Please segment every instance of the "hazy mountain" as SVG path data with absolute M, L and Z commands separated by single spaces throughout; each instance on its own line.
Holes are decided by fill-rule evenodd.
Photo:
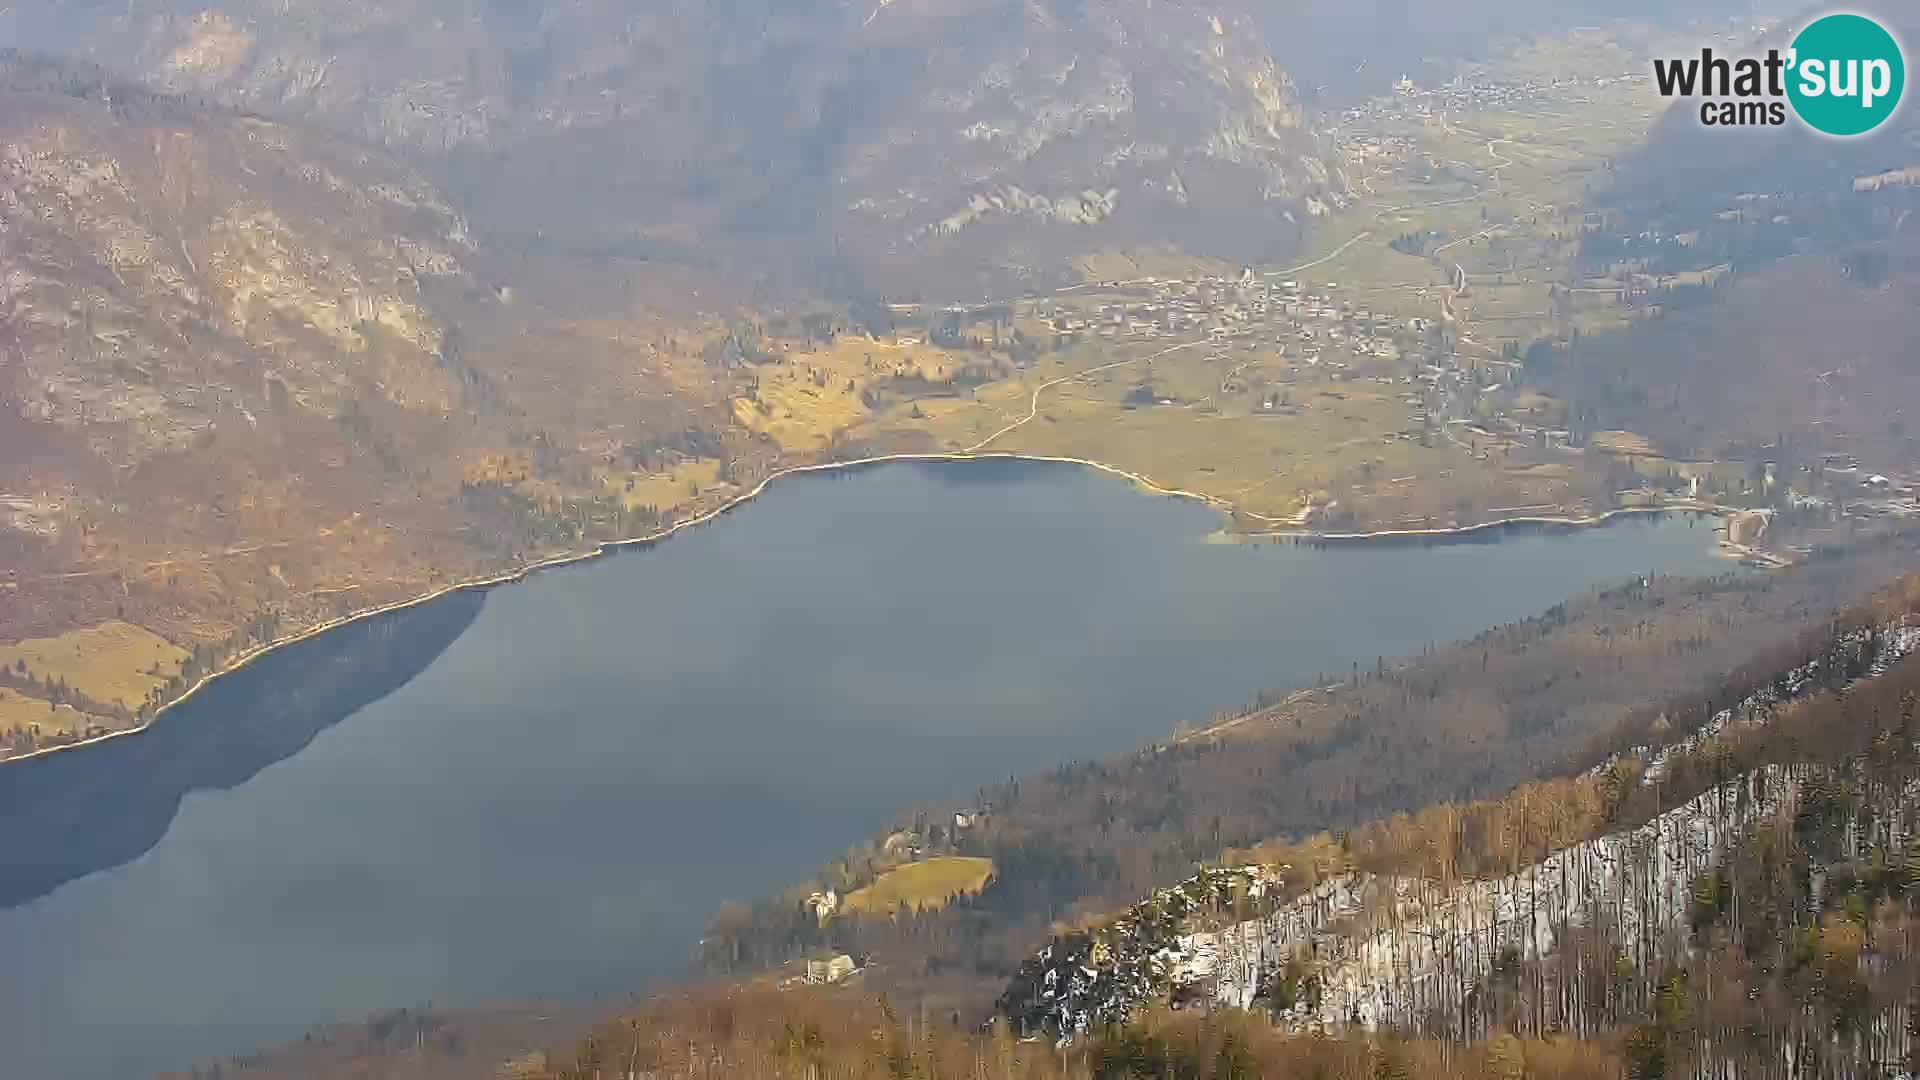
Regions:
M 1472 0 L 1443 4 L 1414 0 L 1275 0 L 1260 6 L 1260 21 L 1277 57 L 1316 103 L 1335 103 L 1384 92 L 1403 74 L 1429 84 L 1450 77 L 1461 59 L 1487 59 L 1501 43 L 1584 24 L 1673 15 L 1674 6 L 1655 0 Z M 1763 0 L 1701 0 L 1685 5 L 1684 16 L 1695 19 L 1742 16 L 1771 6 Z
M 838 285 L 968 259 L 975 274 L 1017 279 L 1110 244 L 1168 242 L 1233 257 L 1284 254 L 1328 186 L 1328 169 L 1301 116 L 1290 80 L 1267 52 L 1250 4 L 1235 0 L 1212 6 L 1072 0 L 733 0 L 647 4 L 376 0 L 339 5 L 241 0 L 211 8 L 181 0 L 134 0 L 132 4 L 29 0 L 0 13 L 0 37 L 34 47 L 80 53 L 162 89 L 323 126 L 427 161 L 486 227 L 542 246 L 673 259 L 831 260 Z
M 1920 363 L 1909 346 L 1920 326 L 1920 113 L 1905 108 L 1882 130 L 1855 140 L 1826 139 L 1799 126 L 1723 130 L 1700 125 L 1695 106 L 1681 101 L 1671 108 L 1640 149 L 1619 162 L 1610 189 L 1594 195 L 1592 209 L 1606 216 L 1585 245 L 1592 268 L 1622 260 L 1665 273 L 1705 270 L 1718 274 L 1713 287 L 1680 290 L 1662 318 L 1621 334 L 1598 335 L 1576 342 L 1557 383 L 1593 427 L 1634 427 L 1677 455 L 1770 458 L 1803 463 L 1822 452 L 1856 454 L 1887 467 L 1920 460 L 1920 420 L 1909 414 L 1920 385 Z M 1905 4 L 1865 4 L 1910 42 L 1920 36 L 1920 13 Z M 1780 45 L 1799 21 L 1789 19 L 1775 39 L 1755 46 Z
M 97 454 L 127 468 L 167 452 L 187 450 L 227 412 L 254 427 L 281 407 L 334 416 L 366 388 L 398 409 L 442 413 L 461 395 L 458 376 L 444 363 L 447 325 L 431 295 L 473 286 L 463 259 L 475 251 L 464 221 L 422 177 L 355 148 L 246 116 L 225 114 L 124 87 L 84 68 L 20 58 L 0 67 L 4 97 L 4 190 L 6 331 L 19 360 L 13 390 L 24 416 L 84 435 Z
M 1697 106 L 1681 102 L 1669 110 L 1638 152 L 1621 161 L 1607 202 L 1639 213 L 1688 212 L 1738 194 L 1778 192 L 1834 193 L 1851 190 L 1855 177 L 1920 163 L 1920 115 L 1903 108 L 1880 130 L 1856 139 L 1832 139 L 1815 134 L 1799 124 L 1715 131 L 1699 123 Z M 1920 34 L 1920 10 L 1903 3 L 1872 0 L 1848 8 L 1876 17 L 1908 42 Z M 1782 21 L 1771 36 L 1754 36 L 1754 49 L 1785 48 L 1794 30 L 1822 8 Z

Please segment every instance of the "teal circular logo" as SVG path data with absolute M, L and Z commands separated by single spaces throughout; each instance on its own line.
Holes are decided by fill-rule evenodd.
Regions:
M 1787 94 L 1798 117 L 1815 130 L 1831 136 L 1850 137 L 1865 134 L 1879 127 L 1896 112 L 1905 88 L 1905 61 L 1899 42 L 1876 21 L 1860 15 L 1843 13 L 1824 16 L 1805 27 L 1793 40 Z

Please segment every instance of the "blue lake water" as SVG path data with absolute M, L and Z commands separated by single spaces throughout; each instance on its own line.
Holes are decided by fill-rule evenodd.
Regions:
M 1681 515 L 1574 532 L 1505 534 L 1495 542 L 1324 547 L 1207 542 L 1221 524 L 1213 512 L 1074 466 L 1005 461 L 901 464 L 784 480 L 753 504 L 664 543 L 367 621 L 280 652 L 198 696 L 145 735 L 0 771 L 0 1077 L 119 1077 L 243 1052 L 385 1007 L 637 991 L 688 971 L 705 918 L 724 899 L 751 899 L 807 874 L 907 806 L 1062 761 L 1129 750 L 1255 695 L 1534 613 L 1591 586 L 1643 573 L 1720 573 L 1710 522 Z

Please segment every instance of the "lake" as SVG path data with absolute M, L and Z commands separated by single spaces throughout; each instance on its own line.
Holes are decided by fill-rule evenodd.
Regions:
M 0 770 L 0 1076 L 121 1077 L 247 1051 L 385 1007 L 633 992 L 689 971 L 706 916 L 724 899 L 751 899 L 807 875 L 907 806 L 1071 759 L 1123 752 L 1278 688 L 1535 613 L 1590 586 L 1641 574 L 1722 572 L 1709 521 L 1679 514 L 1580 531 L 1504 533 L 1494 542 L 1352 546 L 1217 543 L 1218 515 L 1192 502 L 1145 495 L 1115 477 L 1066 464 L 993 461 L 897 464 L 786 479 L 740 510 L 669 541 L 355 624 L 282 651 L 208 688 L 145 734 Z

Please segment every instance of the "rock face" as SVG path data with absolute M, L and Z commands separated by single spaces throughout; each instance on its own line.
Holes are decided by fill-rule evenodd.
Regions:
M 1333 877 L 1264 916 L 1205 930 L 1187 930 L 1176 913 L 1218 912 L 1236 899 L 1256 902 L 1278 882 L 1262 867 L 1208 872 L 1163 893 L 1091 938 L 1055 941 L 1028 966 L 1016 1020 L 1066 1038 L 1087 1033 L 1160 999 L 1236 1008 L 1269 1007 L 1280 1022 L 1295 1029 L 1337 1032 L 1349 1027 L 1415 1029 L 1463 1012 L 1469 998 L 1504 966 L 1551 957 L 1579 931 L 1596 928 L 1621 945 L 1623 959 L 1641 968 L 1670 951 L 1683 939 L 1699 876 L 1719 867 L 1752 826 L 1796 804 L 1804 785 L 1826 780 L 1825 771 L 1808 766 L 1771 766 L 1704 793 L 1641 827 L 1579 844 L 1504 878 L 1445 886 L 1432 881 L 1349 874 Z M 1900 826 L 1920 807 L 1920 784 L 1911 784 L 1892 803 L 1874 809 L 1886 832 L 1875 839 L 1898 851 L 1912 843 L 1914 835 Z
M 431 461 L 401 462 L 425 447 L 469 391 L 451 333 L 452 313 L 474 285 L 467 263 L 474 250 L 463 219 L 423 175 L 359 146 L 119 84 L 88 65 L 0 55 L 0 448 L 0 489 L 12 511 L 0 519 L 0 556 L 13 588 L 0 614 L 0 640 L 35 637 L 123 617 L 185 645 L 224 634 L 271 596 L 286 606 L 372 554 L 366 549 L 325 570 L 316 535 L 389 499 L 416 507 Z M 342 530 L 332 551 L 357 547 Z
M 1246 260 L 1277 255 L 1298 242 L 1313 199 L 1329 199 L 1330 171 L 1305 123 L 1291 81 L 1276 67 L 1252 21 L 1229 4 L 1207 9 L 1138 3 L 1032 5 L 998 16 L 1011 24 L 949 34 L 941 27 L 980 20 L 890 6 L 880 18 L 898 20 L 897 32 L 951 39 L 926 55 L 924 88 L 914 106 L 857 140 L 838 175 L 848 230 L 896 259 L 916 252 L 981 261 L 996 257 L 1009 269 L 1038 272 L 1071 252 L 1134 244 L 1173 243 L 1194 251 Z
M 1639 827 L 1576 844 L 1501 878 L 1452 882 L 1346 873 L 1328 878 L 1301 895 L 1281 898 L 1282 873 L 1259 866 L 1204 871 L 1093 930 L 1059 937 L 1026 965 L 1000 1006 L 1018 1025 L 1068 1038 L 1113 1023 L 1153 1001 L 1271 1008 L 1282 1022 L 1302 1030 L 1337 1030 L 1350 1026 L 1411 1028 L 1464 1013 L 1469 998 L 1502 968 L 1552 956 L 1581 930 L 1597 929 L 1618 946 L 1622 961 L 1647 969 L 1683 939 L 1699 876 L 1722 865 L 1752 826 L 1796 804 L 1804 788 L 1834 779 L 1820 767 L 1771 765 L 1712 788 Z M 1842 635 L 1828 655 L 1842 660 L 1841 680 L 1877 677 L 1920 649 L 1920 627 L 1899 623 Z M 1896 852 L 1911 845 L 1920 784 L 1914 782 L 1871 809 L 1873 837 L 1849 833 L 1853 850 L 1873 842 Z M 1830 682 L 1805 665 L 1719 716 L 1710 725 L 1716 733 L 1731 724 L 1761 723 L 1772 708 Z M 1647 775 L 1654 777 L 1671 752 L 1649 750 Z M 1230 913 L 1265 908 L 1250 919 Z
M 359 150 L 251 118 L 198 112 L 174 102 L 105 87 L 76 94 L 75 71 L 18 60 L 0 71 L 12 84 L 0 92 L 0 281 L 0 323 L 9 339 L 10 396 L 21 418 L 71 432 L 104 459 L 126 469 L 162 453 L 186 451 L 218 421 L 258 425 L 282 405 L 331 419 L 364 391 L 402 410 L 442 417 L 459 391 L 442 360 L 446 328 L 425 294 L 435 283 L 460 287 L 472 247 L 464 222 L 425 179 Z
M 1640 827 L 1570 848 L 1504 878 L 1445 887 L 1432 882 L 1347 876 L 1330 881 L 1268 918 L 1181 938 L 1181 976 L 1209 987 L 1214 1002 L 1245 1009 L 1303 947 L 1314 955 L 1318 990 L 1281 1011 L 1285 1021 L 1302 1028 L 1413 1026 L 1431 1014 L 1449 1012 L 1507 956 L 1532 961 L 1551 955 L 1570 931 L 1604 926 L 1636 965 L 1647 963 L 1682 927 L 1697 876 L 1719 865 L 1749 826 L 1780 811 L 1811 772 L 1772 767 L 1708 792 Z
M 1247 4 L 1230 0 L 1204 9 L 1138 0 L 1093 4 L 1077 0 L 740 0 L 654 3 L 445 0 L 224 0 L 133 0 L 133 4 L 27 0 L 0 11 L 0 41 L 82 54 L 163 90 L 314 123 L 438 164 L 478 221 L 526 240 L 688 259 L 725 250 L 763 262 L 774 249 L 811 282 L 832 271 L 846 287 L 964 258 L 971 277 L 1013 280 L 1059 271 L 1070 256 L 1121 244 L 1165 243 L 1233 257 L 1282 254 L 1299 239 L 1300 218 L 1340 189 L 1302 115 L 1290 79 L 1276 67 Z M 927 273 L 930 283 L 969 275 Z

